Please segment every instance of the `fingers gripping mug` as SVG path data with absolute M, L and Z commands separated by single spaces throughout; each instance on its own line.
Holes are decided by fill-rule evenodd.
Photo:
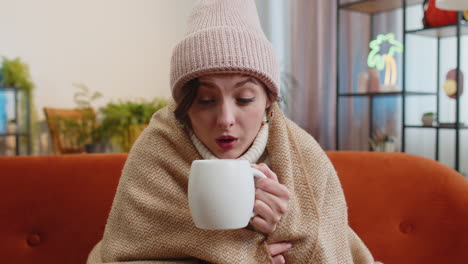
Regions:
M 214 230 L 221 229 L 235 229 L 242 228 L 248 225 L 250 218 L 254 216 L 253 209 L 255 197 L 255 192 L 254 177 L 267 178 L 264 174 L 258 170 L 251 167 L 248 161 L 244 160 L 237 160 L 220 159 L 216 160 L 196 160 L 192 163 L 189 177 L 188 192 L 189 206 L 193 221 L 198 228 Z

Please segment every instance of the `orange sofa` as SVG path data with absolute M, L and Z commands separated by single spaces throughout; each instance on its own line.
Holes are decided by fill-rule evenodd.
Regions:
M 399 153 L 337 152 L 328 152 L 342 182 L 349 208 L 349 223 L 368 246 L 376 259 L 388 264 L 468 263 L 468 181 L 461 175 L 441 164 L 421 157 Z M 86 262 L 87 255 L 96 242 L 101 238 L 122 168 L 126 158 L 125 154 L 86 154 L 81 155 L 25 157 L 0 157 L 0 263 L 25 264 L 82 264 Z

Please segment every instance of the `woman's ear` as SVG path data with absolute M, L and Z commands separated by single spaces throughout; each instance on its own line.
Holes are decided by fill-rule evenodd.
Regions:
M 267 98 L 265 110 L 269 108 L 270 108 L 271 104 L 271 101 L 268 95 Z

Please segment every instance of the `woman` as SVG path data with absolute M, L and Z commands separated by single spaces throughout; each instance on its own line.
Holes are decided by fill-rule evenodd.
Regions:
M 204 0 L 198 2 L 191 15 L 187 35 L 174 49 L 171 65 L 171 86 L 175 103 L 155 114 L 150 124 L 137 141 L 129 154 L 106 227 L 103 239 L 91 252 L 87 263 L 200 263 L 373 263 L 372 256 L 360 239 L 348 226 L 345 200 L 338 178 L 330 162 L 313 138 L 284 116 L 276 103 L 279 93 L 279 68 L 272 48 L 262 32 L 257 15 L 254 0 Z M 196 228 L 191 220 L 187 198 L 187 187 L 190 165 L 193 160 L 213 158 L 230 159 L 238 158 L 250 161 L 252 165 L 265 173 L 268 178 L 258 180 L 254 210 L 257 214 L 246 229 L 211 231 Z

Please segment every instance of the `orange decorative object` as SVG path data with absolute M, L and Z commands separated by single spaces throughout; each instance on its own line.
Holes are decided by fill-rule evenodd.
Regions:
M 327 152 L 341 180 L 349 210 L 349 223 L 369 248 L 376 259 L 386 264 L 418 264 L 465 263 L 468 257 L 468 180 L 455 171 L 437 162 L 421 157 L 400 153 L 358 152 Z M 0 157 L 0 263 L 30 264 L 83 264 L 94 245 L 101 239 L 123 166 L 127 158 L 127 154 L 77 154 L 73 155 Z

